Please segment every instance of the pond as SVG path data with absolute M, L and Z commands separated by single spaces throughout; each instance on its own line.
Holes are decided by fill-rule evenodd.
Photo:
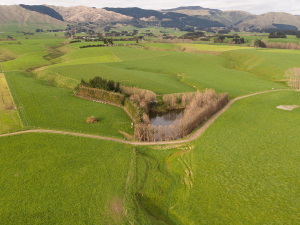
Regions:
M 160 126 L 158 125 L 164 126 L 168 126 L 174 124 L 175 120 L 180 117 L 181 117 L 184 110 L 185 109 L 176 109 L 178 110 L 173 110 L 161 113 L 151 112 L 149 114 L 150 121 L 151 125 Z

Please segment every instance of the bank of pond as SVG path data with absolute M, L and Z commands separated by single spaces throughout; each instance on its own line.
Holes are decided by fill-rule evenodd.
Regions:
M 184 93 L 179 93 L 163 95 L 161 99 L 157 99 L 156 95 L 153 91 L 120 85 L 118 82 L 108 81 L 99 77 L 96 77 L 87 82 L 82 79 L 75 92 L 77 96 L 84 97 L 93 100 L 98 100 L 113 104 L 120 107 L 124 107 L 126 112 L 130 115 L 135 124 L 135 139 L 139 141 L 164 141 L 182 138 L 188 135 L 209 117 L 221 109 L 228 101 L 228 93 L 217 93 L 212 89 L 207 89 L 203 91 Z

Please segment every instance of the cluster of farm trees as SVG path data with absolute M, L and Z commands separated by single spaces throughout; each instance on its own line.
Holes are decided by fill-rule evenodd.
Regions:
M 120 92 L 120 83 L 118 82 L 116 83 L 112 80 L 107 80 L 102 78 L 98 76 L 97 76 L 94 78 L 89 80 L 89 82 L 87 82 L 83 79 L 81 79 L 81 83 L 78 85 L 81 86 L 85 87 L 96 88 L 101 89 L 109 91 Z
M 285 33 L 281 31 L 280 31 L 276 33 L 272 32 L 269 34 L 268 38 L 287 38 Z
M 140 141 L 159 141 L 172 140 L 183 137 L 187 135 L 194 129 L 202 123 L 209 117 L 222 108 L 228 101 L 228 94 L 217 94 L 213 89 L 208 89 L 203 92 L 198 91 L 192 95 L 193 97 L 185 109 L 182 117 L 176 120 L 175 124 L 173 125 L 162 127 L 164 126 L 155 126 L 148 124 L 144 123 L 138 124 L 136 126 L 135 138 Z
M 252 40 L 253 46 L 256 47 L 266 48 L 266 41 L 258 39 L 254 40 Z
M 184 39 L 192 39 L 199 38 L 205 36 L 203 32 L 197 31 L 199 32 L 190 32 L 185 34 L 181 37 L 179 38 Z

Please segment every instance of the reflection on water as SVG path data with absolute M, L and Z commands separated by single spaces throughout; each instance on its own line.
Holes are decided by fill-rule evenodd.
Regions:
M 178 110 L 173 110 L 162 113 L 150 112 L 149 115 L 151 125 L 160 126 L 158 125 L 164 126 L 168 126 L 172 124 L 174 124 L 175 120 L 179 117 L 181 117 L 184 109 L 176 109 Z

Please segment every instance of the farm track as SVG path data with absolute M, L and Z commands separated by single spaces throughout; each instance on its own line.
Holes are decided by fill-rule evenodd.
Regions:
M 78 133 L 61 131 L 51 130 L 39 129 L 22 131 L 0 135 L 0 137 L 10 136 L 15 135 L 27 133 L 48 133 L 59 134 L 70 135 L 74 136 L 91 138 L 111 141 L 138 146 L 157 145 L 175 144 L 179 144 L 189 142 L 194 140 L 201 136 L 202 133 L 221 115 L 236 101 L 245 98 L 260 94 L 262 94 L 272 92 L 280 91 L 293 90 L 291 89 L 277 89 L 279 90 L 274 90 L 259 92 L 239 97 L 236 98 L 231 100 L 227 105 L 214 115 L 201 126 L 198 130 L 188 137 L 184 139 L 172 141 L 148 142 L 127 141 L 113 138 L 99 136 L 97 135 L 93 135 Z

